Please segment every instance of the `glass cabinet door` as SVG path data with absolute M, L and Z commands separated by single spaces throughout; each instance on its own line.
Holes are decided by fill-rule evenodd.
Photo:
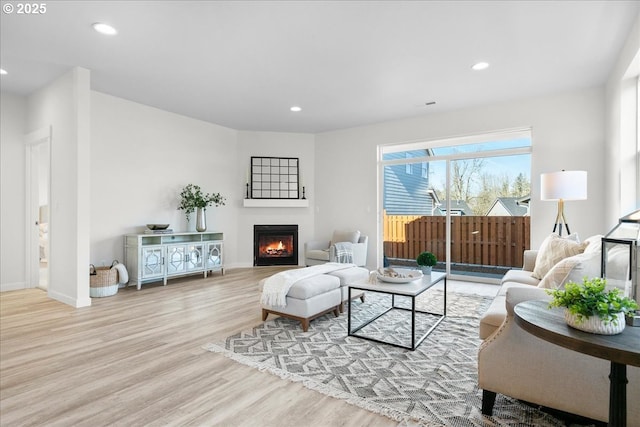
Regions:
M 191 245 L 188 245 L 186 249 L 186 271 L 198 270 L 202 270 L 204 262 L 203 255 L 203 244 L 195 244 Z
M 149 246 L 142 248 L 142 279 L 161 277 L 163 276 L 163 264 L 164 260 L 163 253 L 163 246 Z
M 207 244 L 207 255 L 206 266 L 207 270 L 217 269 L 221 268 L 222 264 L 222 242 L 212 242 Z
M 178 273 L 182 272 L 186 270 L 186 264 L 185 259 L 186 251 L 186 247 L 183 243 L 182 245 L 171 245 L 167 246 L 167 274 L 169 275 Z

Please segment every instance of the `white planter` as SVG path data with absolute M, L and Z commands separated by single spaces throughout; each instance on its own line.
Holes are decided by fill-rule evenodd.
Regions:
M 569 310 L 565 310 L 565 320 L 568 325 L 576 329 L 591 333 L 605 335 L 613 335 L 621 333 L 625 327 L 625 322 L 624 313 L 617 313 L 617 322 L 605 322 L 598 316 L 590 316 L 586 318 L 579 319 L 577 315 L 572 314 Z

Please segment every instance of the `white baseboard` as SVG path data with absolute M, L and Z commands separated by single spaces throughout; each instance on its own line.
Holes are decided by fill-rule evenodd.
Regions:
M 274 266 L 254 266 L 253 263 L 247 263 L 239 262 L 241 263 L 225 264 L 225 267 L 224 265 L 225 270 L 230 269 L 245 268 L 249 268 L 256 267 L 254 268 L 267 267 L 276 267 Z M 281 267 L 295 267 L 295 265 L 284 265 Z M 300 267 L 304 267 L 304 264 L 299 264 L 296 266 Z
M 85 299 L 77 299 L 61 293 L 49 290 L 48 295 L 49 297 L 66 304 L 72 306 L 76 308 L 91 306 L 91 298 L 89 297 Z
M 26 289 L 30 287 L 28 286 L 27 286 L 26 282 L 15 282 L 13 283 L 4 283 L 0 284 L 0 292 L 12 291 L 17 290 Z

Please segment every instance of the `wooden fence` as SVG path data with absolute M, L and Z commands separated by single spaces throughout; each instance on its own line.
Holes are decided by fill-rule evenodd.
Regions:
M 451 216 L 451 263 L 514 267 L 522 267 L 524 250 L 530 248 L 530 217 L 494 216 Z M 446 260 L 446 216 L 424 216 L 384 215 L 383 219 L 384 241 L 384 254 L 389 258 L 414 259 L 423 251 L 433 252 L 440 262 Z

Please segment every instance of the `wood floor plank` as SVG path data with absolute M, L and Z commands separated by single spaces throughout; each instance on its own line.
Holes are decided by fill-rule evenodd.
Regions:
M 225 275 L 216 274 L 205 279 L 199 276 L 171 280 L 167 286 L 147 284 L 139 292 L 134 288 L 122 289 L 112 297 L 92 299 L 92 306 L 77 309 L 48 298 L 43 290 L 33 289 L 0 293 L 0 426 L 349 426 L 393 426 L 397 422 L 311 390 L 297 384 L 237 363 L 221 355 L 204 350 L 202 346 L 262 322 L 257 281 L 283 269 L 279 266 L 226 270 Z

